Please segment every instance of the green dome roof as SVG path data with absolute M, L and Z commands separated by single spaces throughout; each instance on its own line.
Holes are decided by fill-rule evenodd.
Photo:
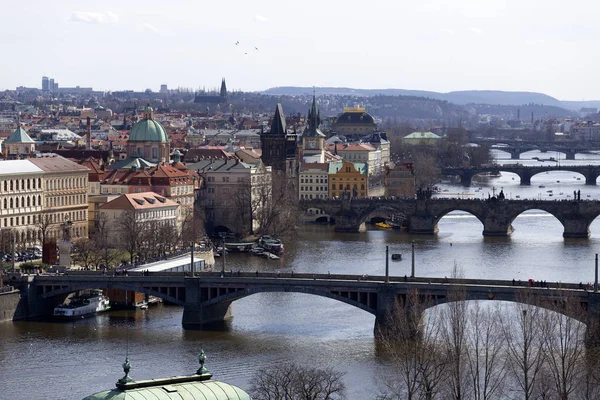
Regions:
M 217 381 L 208 380 L 203 381 L 163 384 L 157 383 L 157 386 L 143 387 L 126 390 L 117 389 L 100 392 L 84 398 L 83 400 L 145 400 L 149 399 L 166 400 L 176 399 L 203 400 L 251 400 L 250 396 L 238 387 L 225 383 Z
M 149 142 L 168 143 L 168 137 L 164 128 L 160 123 L 150 118 L 146 119 L 143 119 L 134 125 L 130 132 L 129 141 L 132 142 Z

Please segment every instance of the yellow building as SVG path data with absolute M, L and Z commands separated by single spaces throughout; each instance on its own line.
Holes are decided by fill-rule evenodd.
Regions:
M 367 164 L 362 163 L 342 162 L 334 162 L 329 164 L 329 195 L 334 198 L 338 197 L 353 198 L 367 197 L 368 189 L 368 183 L 367 176 L 368 168 Z

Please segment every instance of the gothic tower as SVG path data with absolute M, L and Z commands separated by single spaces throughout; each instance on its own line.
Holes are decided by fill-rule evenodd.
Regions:
M 294 134 L 288 134 L 285 118 L 281 104 L 279 102 L 276 107 L 274 116 L 269 131 L 261 133 L 262 160 L 264 164 L 272 167 L 273 171 L 284 172 L 288 178 L 292 178 L 296 176 L 297 166 L 297 136 Z
M 225 78 L 222 78 L 222 81 L 220 91 L 220 97 L 227 99 L 227 90 L 225 80 Z

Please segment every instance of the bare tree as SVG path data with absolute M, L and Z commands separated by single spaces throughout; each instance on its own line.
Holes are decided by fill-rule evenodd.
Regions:
M 467 344 L 468 304 L 466 301 L 466 292 L 463 286 L 452 287 L 448 292 L 448 301 L 447 306 L 443 313 L 443 334 L 445 349 L 447 353 L 448 365 L 450 376 L 448 380 L 449 389 L 453 399 L 458 400 L 465 398 L 468 384 L 466 369 Z
M 134 259 L 140 250 L 143 239 L 143 224 L 139 219 L 135 210 L 130 210 L 123 212 L 118 223 L 119 242 L 124 250 L 130 253 L 130 262 L 134 264 Z
M 83 238 L 76 241 L 75 242 L 71 250 L 74 256 L 74 261 L 79 264 L 87 270 L 93 265 L 95 265 L 99 257 L 96 245 L 91 239 Z
M 333 400 L 345 398 L 346 389 L 343 379 L 344 373 L 336 371 L 332 368 L 313 368 L 300 366 L 295 364 L 285 363 L 261 370 L 255 374 L 250 392 L 254 400 Z
M 503 333 L 505 337 L 509 356 L 508 364 L 517 385 L 522 391 L 525 400 L 533 399 L 538 383 L 537 381 L 541 373 L 544 362 L 544 331 L 540 325 L 543 315 L 543 310 L 537 305 L 536 298 L 529 290 L 520 294 L 514 307 L 505 309 L 500 315 L 502 322 Z
M 415 291 L 408 294 L 405 301 L 397 300 L 387 316 L 386 328 L 382 329 L 379 339 L 381 344 L 392 364 L 388 374 L 383 380 L 385 387 L 384 392 L 378 399 L 409 399 L 421 399 L 432 400 L 437 396 L 447 376 L 447 364 L 446 353 L 442 345 L 440 313 L 424 311 L 432 305 L 431 301 Z
M 96 230 L 91 237 L 95 244 L 98 254 L 98 258 L 96 261 L 96 266 L 97 268 L 101 262 L 107 268 L 114 264 L 120 254 L 113 246 L 110 238 L 112 233 L 107 215 L 102 213 L 100 213 L 97 218 L 96 223 Z
M 543 327 L 544 331 L 543 335 L 546 365 L 554 383 L 557 398 L 561 400 L 567 400 L 583 382 L 585 376 L 584 371 L 585 342 L 584 342 L 586 326 L 580 321 L 585 319 L 586 313 L 576 299 L 569 297 L 565 297 L 552 304 L 554 311 L 544 310 Z
M 467 353 L 468 369 L 474 400 L 486 400 L 502 396 L 502 390 L 507 372 L 506 367 L 506 357 L 504 357 L 505 341 L 500 328 L 498 316 L 499 309 L 495 308 L 491 311 L 486 312 L 479 301 L 470 307 L 470 314 L 467 329 L 469 347 Z
M 50 228 L 53 223 L 52 220 L 52 215 L 49 209 L 46 211 L 39 214 L 35 217 L 35 226 L 37 230 L 39 238 L 42 244 L 42 246 L 49 241 L 50 237 L 50 232 L 51 232 Z

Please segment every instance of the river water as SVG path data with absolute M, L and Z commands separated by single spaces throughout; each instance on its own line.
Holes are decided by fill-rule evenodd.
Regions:
M 278 362 L 291 361 L 317 367 L 332 366 L 345 372 L 345 381 L 350 399 L 375 397 L 384 366 L 377 353 L 373 335 L 374 317 L 366 312 L 329 299 L 304 294 L 269 293 L 255 295 L 233 302 L 234 317 L 229 332 L 184 331 L 181 326 L 182 309 L 174 306 L 160 305 L 137 311 L 115 311 L 72 323 L 59 323 L 36 321 L 0 323 L 0 399 L 80 399 L 92 393 L 111 388 L 123 373 L 120 365 L 128 353 L 132 366 L 131 374 L 134 380 L 194 373 L 197 368 L 197 354 L 202 347 L 207 355 L 207 368 L 219 379 L 249 390 L 254 372 Z M 455 265 L 469 278 L 528 279 L 571 282 L 592 281 L 594 273 L 594 256 L 600 249 L 600 222 L 596 221 L 591 226 L 592 236 L 588 239 L 562 239 L 562 226 L 554 217 L 541 211 L 530 211 L 517 218 L 513 225 L 516 231 L 508 238 L 483 238 L 481 223 L 473 216 L 463 213 L 451 213 L 439 222 L 439 234 L 432 236 L 415 236 L 402 232 L 371 229 L 364 234 L 334 233 L 330 227 L 305 225 L 294 240 L 286 241 L 286 255 L 279 261 L 270 261 L 244 255 L 228 255 L 227 269 L 333 273 L 384 274 L 385 246 L 390 246 L 391 253 L 403 253 L 404 261 L 390 263 L 392 275 L 410 274 L 410 242 L 415 241 L 417 276 L 450 276 Z M 518 176 L 503 172 L 501 177 L 478 181 L 468 188 L 449 182 L 440 182 L 441 196 L 485 196 L 501 188 L 508 197 L 557 199 L 581 189 L 582 199 L 600 199 L 600 187 L 585 186 L 585 179 L 578 174 L 561 171 L 537 175 L 529 188 L 519 186 Z M 570 163 L 599 163 L 600 157 L 587 155 Z M 523 156 L 548 158 L 548 154 L 530 152 Z M 524 164 L 539 165 L 536 161 L 520 160 Z M 500 162 L 515 162 L 502 159 L 502 153 L 498 153 Z

